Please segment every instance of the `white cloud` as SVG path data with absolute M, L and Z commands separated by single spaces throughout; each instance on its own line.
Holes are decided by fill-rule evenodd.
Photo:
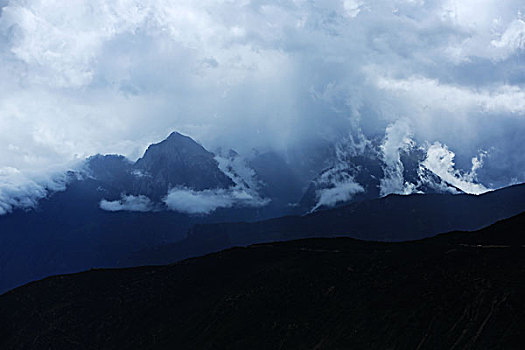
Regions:
M 49 174 L 33 174 L 28 177 L 16 169 L 9 167 L 2 167 L 0 170 L 0 215 L 4 215 L 11 212 L 16 208 L 27 209 L 35 208 L 39 200 L 45 197 L 51 192 L 61 191 L 65 189 L 68 180 L 66 174 L 49 172 Z
M 255 1 L 76 0 L 65 3 L 52 0 L 12 0 L 2 8 L 0 22 L 0 168 L 15 168 L 30 182 L 33 170 L 43 174 L 50 165 L 63 164 L 97 153 L 120 153 L 135 159 L 150 144 L 177 130 L 193 136 L 210 149 L 220 145 L 246 154 L 253 148 L 273 148 L 279 151 L 320 138 L 336 141 L 359 124 L 368 136 L 382 135 L 387 126 L 402 116 L 411 122 L 414 141 L 439 140 L 453 148 L 460 158 L 476 149 L 496 147 L 503 156 L 486 162 L 483 173 L 495 169 L 509 178 L 524 180 L 523 173 L 525 148 L 517 137 L 511 143 L 504 135 L 525 131 L 523 116 L 525 112 L 524 78 L 519 65 L 523 52 L 523 23 L 518 10 L 525 10 L 522 0 L 411 1 L 407 0 Z
M 449 0 L 435 3 L 441 3 L 441 18 L 444 24 L 448 24 L 457 33 L 452 38 L 447 51 L 450 55 L 450 58 L 459 62 L 469 62 L 472 58 L 481 57 L 497 61 L 504 59 L 509 55 L 507 48 L 500 46 L 491 44 L 502 39 L 502 35 L 507 30 L 509 25 L 519 19 L 520 11 L 524 9 L 523 3 L 519 0 L 507 0 L 503 6 L 501 2 L 493 0 Z
M 234 202 L 233 198 L 223 190 L 211 190 L 197 191 L 186 189 L 173 189 L 168 194 L 164 201 L 168 207 L 172 210 L 190 214 L 208 214 L 214 211 L 218 208 L 229 208 L 233 206 Z
M 525 91 L 521 86 L 505 85 L 501 85 L 496 88 L 478 89 L 470 87 L 464 87 L 441 83 L 437 80 L 420 77 L 412 77 L 408 79 L 390 79 L 382 77 L 378 80 L 377 84 L 379 88 L 393 92 L 412 101 L 419 112 L 423 112 L 429 109 L 435 109 L 455 113 L 461 113 L 460 115 L 471 112 L 476 109 L 479 112 L 505 113 L 506 112 L 521 115 L 525 115 Z M 454 118 L 454 114 L 450 117 Z
M 400 119 L 387 127 L 384 141 L 380 147 L 384 164 L 383 170 L 386 175 L 380 181 L 380 195 L 383 196 L 393 193 L 402 194 L 409 194 L 414 192 L 414 185 L 404 181 L 404 167 L 401 158 L 401 151 L 407 151 L 414 146 L 414 142 L 411 137 L 411 130 L 408 122 L 404 119 Z
M 219 208 L 230 208 L 234 206 L 258 207 L 266 205 L 269 201 L 255 197 L 249 193 L 241 189 L 236 188 L 232 189 L 214 189 L 198 191 L 182 187 L 178 187 L 170 190 L 164 200 L 165 203 L 169 209 L 188 214 L 209 214 Z
M 256 196 L 261 184 L 259 182 L 256 176 L 256 172 L 251 168 L 249 166 L 244 158 L 236 154 L 230 155 L 219 155 L 214 158 L 218 163 L 219 169 L 232 179 L 232 181 L 236 184 L 236 188 L 246 191 L 251 191 Z
M 363 7 L 363 2 L 359 0 L 343 0 L 343 5 L 345 12 L 348 17 L 353 18 L 357 16 L 361 11 L 362 5 Z
M 341 147 L 338 151 L 339 161 L 335 166 L 322 173 L 320 177 L 316 181 L 316 186 L 320 188 L 316 192 L 316 196 L 317 204 L 312 208 L 312 212 L 323 206 L 332 207 L 340 203 L 349 201 L 358 193 L 364 192 L 364 188 L 360 184 L 356 182 L 352 174 L 352 166 L 345 157 L 347 155 Z M 347 152 L 352 153 L 357 150 L 348 147 Z
M 337 181 L 333 182 L 333 187 L 322 189 L 317 192 L 317 203 L 311 211 L 314 211 L 323 206 L 332 207 L 339 203 L 346 202 L 352 199 L 355 194 L 359 193 L 364 192 L 364 188 L 353 180 L 351 178 L 341 181 Z
M 476 178 L 476 173 L 483 165 L 484 152 L 479 155 L 479 156 L 472 158 L 472 167 L 469 172 L 462 172 L 455 168 L 455 156 L 454 152 L 450 151 L 446 145 L 442 145 L 437 141 L 428 148 L 426 159 L 421 164 L 445 181 L 466 193 L 473 194 L 481 194 L 490 190 L 481 184 L 475 182 Z
M 496 47 L 506 50 L 503 54 L 501 58 L 506 58 L 511 54 L 519 50 L 525 50 L 525 21 L 521 19 L 517 19 L 510 23 L 505 32 L 501 35 L 499 39 L 491 41 L 491 44 Z
M 108 201 L 104 199 L 100 201 L 99 205 L 101 209 L 112 212 L 123 211 L 146 212 L 154 210 L 154 206 L 150 199 L 143 195 L 136 196 L 130 195 L 122 195 L 120 200 Z

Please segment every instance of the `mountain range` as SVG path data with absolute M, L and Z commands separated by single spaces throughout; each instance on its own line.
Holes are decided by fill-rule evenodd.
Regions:
M 456 194 L 433 194 L 391 195 L 381 198 L 352 203 L 348 205 L 316 212 L 301 216 L 288 216 L 250 223 L 245 222 L 231 223 L 197 224 L 191 228 L 186 238 L 178 242 L 140 251 L 131 256 L 129 265 L 164 264 L 191 257 L 198 256 L 236 246 L 245 246 L 250 244 L 318 237 L 337 237 L 342 236 L 375 241 L 406 241 L 427 238 L 437 234 L 454 230 L 476 230 L 502 219 L 521 213 L 525 208 L 525 184 L 509 187 L 480 195 Z
M 189 137 L 175 132 L 166 139 L 149 147 L 137 162 L 118 155 L 96 155 L 87 159 L 81 168 L 69 173 L 66 189 L 52 194 L 39 202 L 35 209 L 27 210 L 20 209 L 0 217 L 0 292 L 54 274 L 69 273 L 97 267 L 133 266 L 139 264 L 166 263 L 238 245 L 306 237 L 342 235 L 373 240 L 397 240 L 414 239 L 455 229 L 475 229 L 525 210 L 525 203 L 522 187 L 517 186 L 480 196 L 468 195 L 424 166 L 425 155 L 416 147 L 398 149 L 399 160 L 389 161 L 381 154 L 381 142 L 370 142 L 360 153 L 340 145 L 325 144 L 302 150 L 292 150 L 285 154 L 272 151 L 254 151 L 245 157 L 232 150 L 211 152 Z M 399 182 L 416 194 L 405 196 L 384 194 L 385 179 Z

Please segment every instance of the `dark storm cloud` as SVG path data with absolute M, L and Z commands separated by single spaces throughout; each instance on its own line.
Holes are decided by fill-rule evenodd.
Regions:
M 386 127 L 404 119 L 414 141 L 429 148 L 437 143 L 455 154 L 455 164 L 470 172 L 472 158 L 486 150 L 483 167 L 475 170 L 489 187 L 525 180 L 525 145 L 519 136 L 525 133 L 525 98 L 523 65 L 525 44 L 525 24 L 520 11 L 525 11 L 523 1 L 431 1 L 409 0 L 383 1 L 348 0 L 342 1 L 184 1 L 132 0 L 116 1 L 88 0 L 67 2 L 10 0 L 1 2 L 0 40 L 0 198 L 39 198 L 47 183 L 41 179 L 51 166 L 66 168 L 70 163 L 96 153 L 120 153 L 136 159 L 148 144 L 177 129 L 194 137 L 208 147 L 234 148 L 243 153 L 255 148 L 272 148 L 279 151 L 320 140 L 336 141 L 359 127 L 367 136 L 385 135 Z M 391 160 L 391 180 L 397 175 L 395 154 Z M 5 207 L 8 199 L 0 199 Z

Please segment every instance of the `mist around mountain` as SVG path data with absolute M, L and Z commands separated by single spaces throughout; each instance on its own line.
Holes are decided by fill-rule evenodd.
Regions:
M 289 236 L 294 238 L 295 222 L 288 219 L 277 221 L 281 227 L 268 237 L 254 236 L 248 231 L 244 238 L 211 243 L 199 233 L 200 228 L 189 230 L 196 224 L 228 222 L 252 222 L 288 215 L 301 215 L 314 211 L 382 197 L 390 193 L 463 193 L 452 183 L 466 177 L 448 168 L 439 177 L 431 154 L 407 139 L 399 140 L 391 136 L 404 133 L 392 132 L 382 139 L 354 141 L 347 139 L 336 145 L 325 143 L 283 154 L 270 151 L 256 151 L 243 156 L 233 150 L 210 152 L 190 137 L 174 132 L 161 142 L 149 146 L 143 156 L 134 162 L 120 155 L 94 155 L 79 168 L 65 175 L 64 185 L 47 197 L 9 214 L 0 216 L 0 291 L 49 275 L 73 272 L 95 267 L 130 266 L 139 263 L 168 262 L 228 247 L 240 242 L 246 244 L 286 237 L 275 233 L 290 230 Z M 452 229 L 480 227 L 468 226 L 468 220 L 428 229 L 427 233 L 437 233 Z M 365 229 L 362 238 L 400 240 L 407 237 L 396 237 L 398 231 L 367 236 Z M 481 223 L 487 224 L 517 212 L 503 209 Z M 437 147 L 443 154 L 435 159 L 451 163 L 454 157 L 448 150 Z M 337 230 L 351 236 L 359 234 L 345 227 Z M 403 212 L 396 216 L 406 223 L 409 219 Z M 475 176 L 470 176 L 468 186 L 475 186 Z M 330 219 L 326 225 L 336 225 L 337 220 Z M 224 240 L 221 232 L 213 240 Z M 451 175 L 453 181 L 444 180 L 445 175 Z M 144 253 L 161 250 L 159 254 Z M 447 204 L 452 212 L 456 208 Z M 175 245 L 177 253 L 170 251 Z
M 166 139 L 149 147 L 141 158 L 134 162 L 120 155 L 96 155 L 91 157 L 79 168 L 65 175 L 64 185 L 44 198 L 0 216 L 0 292 L 24 283 L 54 274 L 74 272 L 96 267 L 127 266 L 130 256 L 135 252 L 182 240 L 193 225 L 199 223 L 258 220 L 293 213 L 296 208 L 292 205 L 302 194 L 302 183 L 306 182 L 302 167 L 293 167 L 282 157 L 273 152 L 255 153 L 248 161 L 233 151 L 212 153 L 189 137 L 174 132 Z
M 0 350 L 4 347 L 82 348 L 121 347 L 256 348 L 438 348 L 515 348 L 523 309 L 521 285 L 523 266 L 516 224 L 478 233 L 457 235 L 455 230 L 476 230 L 525 211 L 525 0 L 341 0 L 319 1 L 275 0 L 173 0 L 0 0 L 0 293 L 16 296 L 0 306 Z M 7 292 L 47 277 L 99 269 L 140 267 L 136 270 L 103 270 L 106 279 L 84 281 L 63 290 L 59 283 L 25 297 Z
M 474 232 L 454 232 L 418 241 L 398 243 L 366 242 L 348 238 L 316 238 L 286 242 L 276 242 L 232 249 L 171 265 L 120 269 L 93 270 L 77 274 L 51 277 L 16 289 L 0 296 L 0 345 L 4 349 L 65 349 L 69 348 L 84 349 L 170 348 L 187 349 L 263 349 L 283 347 L 289 349 L 338 349 L 342 348 L 393 349 L 417 348 L 434 349 L 450 348 L 473 349 L 520 349 L 525 328 L 525 288 L 522 282 L 525 277 L 525 213 Z
M 520 278 L 523 215 L 474 233 L 455 233 L 429 238 L 445 231 L 474 230 L 525 211 L 525 184 L 490 191 L 476 180 L 477 157 L 470 172 L 458 172 L 453 166 L 454 153 L 436 143 L 426 150 L 406 139 L 400 146 L 389 146 L 388 138 L 364 143 L 364 147 L 328 145 L 286 155 L 255 151 L 244 157 L 233 150 L 210 152 L 189 137 L 174 132 L 166 140 L 151 146 L 135 163 L 120 155 L 98 155 L 88 158 L 80 169 L 68 173 L 64 186 L 34 205 L 0 216 L 0 293 L 0 314 L 11 316 L 0 318 L 0 347 L 5 348 L 89 348 L 164 347 L 195 348 L 264 348 L 282 346 L 289 348 L 400 347 L 415 343 L 437 348 L 445 335 L 452 347 L 500 346 L 513 349 L 522 325 L 509 321 L 521 304 L 523 290 L 511 283 Z M 6 292 L 13 288 L 45 277 L 96 269 L 76 275 L 52 277 Z M 424 241 L 402 243 L 361 242 L 355 239 L 371 241 L 404 241 L 428 238 Z M 96 271 L 100 268 L 141 266 L 129 269 Z
M 414 193 L 426 194 L 435 193 L 458 193 L 481 194 L 490 190 L 478 181 L 477 172 L 483 165 L 485 154 L 483 152 L 472 158 L 472 168 L 466 171 L 455 169 L 455 154 L 444 145 L 438 142 L 424 145 L 418 144 L 413 140 L 409 125 L 402 119 L 387 128 L 384 137 L 368 138 L 360 131 L 355 135 L 350 134 L 335 145 L 328 166 L 315 177 L 311 181 L 298 204 L 302 210 L 311 212 L 319 209 L 332 207 L 362 200 L 383 197 L 389 194 L 401 194 L 406 195 Z
M 471 172 L 463 172 L 454 168 L 454 153 L 439 143 L 424 147 L 415 143 L 410 137 L 409 130 L 404 123 L 399 122 L 388 127 L 384 138 L 369 139 L 359 133 L 357 142 L 351 135 L 334 144 L 319 143 L 299 151 L 292 149 L 284 154 L 270 150 L 262 152 L 255 150 L 246 155 L 240 155 L 234 150 L 217 150 L 216 154 L 208 151 L 189 137 L 174 132 L 166 140 L 150 146 L 142 157 L 134 163 L 119 155 L 95 156 L 88 159 L 86 166 L 88 176 L 104 181 L 111 190 L 101 204 L 102 209 L 113 211 L 125 210 L 130 211 L 171 210 L 192 214 L 208 214 L 219 208 L 256 207 L 260 209 L 257 219 L 279 216 L 289 213 L 305 213 L 346 204 L 357 201 L 382 197 L 392 193 L 400 194 L 423 193 L 468 193 L 479 194 L 490 190 L 476 180 L 476 170 L 483 165 L 483 158 L 474 157 Z
M 359 130 L 333 141 L 313 142 L 307 146 L 293 147 L 279 151 L 271 149 L 256 150 L 239 155 L 235 150 L 218 148 L 212 153 L 189 137 L 176 132 L 171 133 L 165 140 L 151 145 L 136 162 L 119 155 L 94 155 L 65 173 L 57 172 L 27 186 L 28 179 L 17 179 L 22 175 L 15 172 L 8 176 L 0 192 L 0 216 L 18 209 L 30 210 L 38 206 L 40 200 L 63 190 L 73 181 L 89 178 L 101 182 L 100 191 L 106 192 L 100 203 L 102 209 L 110 211 L 148 211 L 171 210 L 188 214 L 209 214 L 220 208 L 258 208 L 256 219 L 280 216 L 290 212 L 301 213 L 342 205 L 361 200 L 382 197 L 392 193 L 402 194 L 421 193 L 465 193 L 480 194 L 495 188 L 492 183 L 484 184 L 479 182 L 477 172 L 483 168 L 487 152 L 482 151 L 471 159 L 472 167 L 457 167 L 454 152 L 440 142 L 417 144 L 406 121 L 400 120 L 390 125 L 383 136 L 367 137 Z

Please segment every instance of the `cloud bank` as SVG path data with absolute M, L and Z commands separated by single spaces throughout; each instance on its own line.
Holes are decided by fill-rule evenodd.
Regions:
M 142 212 L 146 212 L 154 210 L 154 205 L 151 200 L 147 197 L 143 195 L 134 196 L 132 195 L 122 195 L 120 200 L 108 201 L 104 199 L 100 201 L 99 206 L 103 210 L 112 212 L 123 211 Z
M 237 153 L 231 151 L 224 154 L 219 150 L 219 154 L 215 158 L 221 171 L 231 178 L 235 185 L 228 189 L 213 189 L 198 191 L 184 187 L 180 187 L 172 188 L 164 199 L 164 202 L 169 209 L 183 213 L 190 214 L 209 214 L 220 208 L 230 208 L 235 206 L 242 207 L 262 207 L 270 203 L 269 199 L 261 198 L 257 191 L 260 185 L 256 177 L 255 171 L 249 167 L 244 158 L 240 157 Z
M 337 142 L 360 128 L 367 137 L 382 136 L 388 126 L 403 118 L 411 126 L 412 138 L 418 144 L 438 142 L 454 150 L 456 168 L 471 170 L 471 157 L 481 149 L 490 150 L 482 168 L 476 171 L 479 180 L 491 188 L 525 180 L 525 143 L 525 74 L 522 68 L 525 51 L 525 6 L 522 0 L 495 1 L 453 0 L 410 1 L 406 0 L 242 1 L 79 0 L 62 3 L 50 0 L 13 0 L 0 2 L 0 169 L 16 169 L 3 186 L 23 188 L 39 197 L 42 189 L 30 185 L 39 177 L 48 177 L 50 165 L 66 164 L 96 153 L 120 153 L 134 159 L 141 154 L 147 145 L 176 130 L 189 134 L 210 149 L 220 146 L 245 153 L 254 148 L 282 151 L 320 140 Z M 4 207 L 26 203 L 23 196 L 4 190 Z M 393 156 L 390 180 L 396 179 L 399 169 Z
M 60 172 L 46 171 L 48 172 L 27 175 L 20 172 L 17 168 L 3 167 L 0 170 L 0 215 L 4 215 L 12 212 L 15 208 L 26 209 L 31 209 L 36 207 L 39 200 L 46 197 L 50 193 L 65 190 L 68 180 L 68 175 Z
M 268 204 L 268 201 L 255 196 L 239 188 L 227 189 L 214 189 L 198 191 L 182 187 L 170 189 L 164 200 L 164 202 L 170 210 L 188 214 L 208 214 L 220 208 L 230 208 L 234 206 L 259 207 Z

